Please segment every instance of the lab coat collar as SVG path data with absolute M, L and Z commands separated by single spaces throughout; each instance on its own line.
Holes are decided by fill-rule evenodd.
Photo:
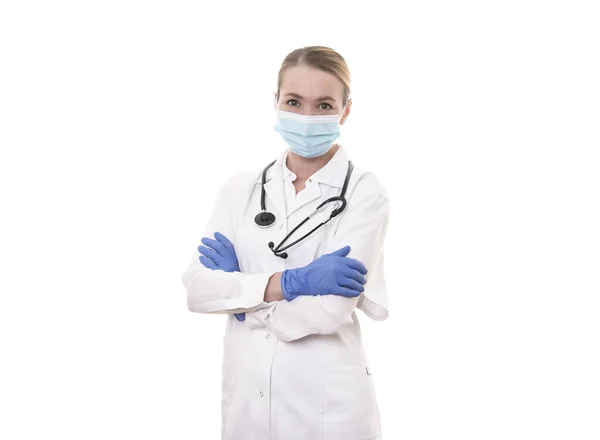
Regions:
M 315 172 L 310 178 L 317 183 L 322 183 L 342 189 L 348 168 L 348 157 L 344 148 L 341 144 L 333 157 L 320 169 Z M 278 182 L 283 182 L 291 173 L 286 164 L 287 156 L 290 149 L 286 149 L 279 157 L 273 166 L 268 170 L 266 178 L 267 184 L 276 176 Z M 262 172 L 257 179 L 257 183 L 262 183 Z
M 275 209 L 279 218 L 285 218 L 294 211 L 307 203 L 319 198 L 322 194 L 319 183 L 321 183 L 342 188 L 348 168 L 348 159 L 346 153 L 341 144 L 333 157 L 320 169 L 310 177 L 313 181 L 309 193 L 306 193 L 302 203 L 290 209 L 289 213 L 287 212 L 284 188 L 284 167 L 289 176 L 290 171 L 285 164 L 289 150 L 286 149 L 267 172 L 266 178 L 266 182 L 264 186 L 265 192 L 274 205 L 271 209 Z M 256 183 L 262 184 L 262 173 L 260 173 Z

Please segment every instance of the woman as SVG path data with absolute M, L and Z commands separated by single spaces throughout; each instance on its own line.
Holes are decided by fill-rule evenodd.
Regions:
M 295 50 L 286 57 L 279 72 L 275 106 L 278 118 L 275 128 L 289 147 L 265 170 L 244 171 L 234 174 L 221 188 L 202 241 L 182 279 L 187 291 L 188 309 L 194 313 L 228 313 L 223 360 L 222 439 L 247 440 L 372 440 L 381 438 L 379 412 L 369 366 L 364 353 L 356 307 L 376 321 L 388 318 L 387 296 L 383 270 L 383 246 L 388 223 L 389 203 L 386 192 L 373 173 L 352 166 L 343 147 L 333 141 L 339 137 L 339 126 L 345 124 L 351 109 L 349 70 L 343 57 L 329 47 L 314 46 Z M 312 214 L 310 219 L 294 232 L 295 227 Z M 318 228 L 299 242 L 293 243 L 321 224 Z M 317 209 L 326 199 L 336 198 Z

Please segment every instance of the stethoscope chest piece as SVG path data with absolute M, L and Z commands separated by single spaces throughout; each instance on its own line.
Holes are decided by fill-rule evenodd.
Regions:
M 273 225 L 275 221 L 275 217 L 272 213 L 265 211 L 261 212 L 255 216 L 255 223 L 259 226 L 264 228 L 269 227 Z

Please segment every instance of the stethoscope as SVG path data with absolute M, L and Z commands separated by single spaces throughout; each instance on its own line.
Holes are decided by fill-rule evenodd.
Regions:
M 352 163 L 349 159 L 348 164 L 348 169 L 340 195 L 328 199 L 321 203 L 315 210 L 284 237 L 280 244 L 275 247 L 273 242 L 269 242 L 268 245 L 275 255 L 284 259 L 288 257 L 287 253 L 283 251 L 303 240 L 340 213 L 345 209 L 347 202 L 345 196 L 346 191 L 350 177 L 354 168 Z M 320 211 L 323 206 L 332 202 L 341 202 L 342 204 L 331 212 L 330 217 L 326 220 L 322 222 L 301 238 L 284 247 L 281 247 L 286 240 L 299 228 L 311 218 Z M 258 226 L 264 228 L 272 226 L 275 222 L 275 215 L 270 212 L 266 211 L 265 202 L 265 191 L 264 186 L 266 182 L 266 174 L 268 170 L 276 161 L 272 161 L 263 171 L 262 176 L 261 207 L 261 212 L 255 216 L 255 221 Z

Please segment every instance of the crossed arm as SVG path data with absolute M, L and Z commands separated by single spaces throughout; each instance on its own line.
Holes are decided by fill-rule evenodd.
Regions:
M 352 315 L 360 297 L 347 297 L 335 295 L 322 295 L 318 296 L 300 295 L 291 302 L 284 299 L 281 286 L 281 272 L 250 274 L 211 269 L 202 264 L 200 252 L 196 252 L 192 262 L 182 276 L 187 293 L 189 311 L 203 313 L 246 313 L 246 320 L 243 324 L 255 328 L 266 328 L 283 341 L 293 341 L 311 334 L 333 334 L 340 326 L 352 323 Z M 388 199 L 378 194 L 368 194 L 350 203 L 339 222 L 327 254 L 347 245 L 352 248 L 349 256 L 362 262 L 367 269 L 365 294 L 368 288 L 368 277 L 372 267 L 378 263 L 381 254 L 388 222 L 389 204 Z M 206 229 L 205 237 L 216 231 L 225 231 L 224 235 L 235 240 L 227 214 L 228 204 L 218 201 L 227 199 L 219 195 L 215 212 L 221 215 L 213 215 Z
M 352 314 L 364 294 L 368 294 L 369 286 L 369 276 L 374 272 L 373 268 L 378 264 L 386 234 L 389 214 L 389 201 L 383 196 L 372 194 L 359 199 L 356 203 L 348 206 L 346 217 L 341 219 L 332 241 L 325 253 L 330 253 L 348 244 L 351 249 L 349 256 L 362 262 L 367 271 L 363 295 L 355 297 L 346 297 L 337 295 L 299 296 L 292 301 L 274 301 L 267 306 L 247 315 L 247 325 L 253 328 L 265 327 L 280 339 L 286 341 L 293 341 L 311 334 L 334 334 L 342 325 L 352 324 Z

